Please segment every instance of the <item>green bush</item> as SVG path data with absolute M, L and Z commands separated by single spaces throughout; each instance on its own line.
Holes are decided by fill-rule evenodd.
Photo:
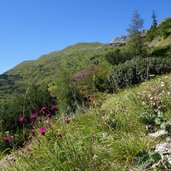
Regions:
M 169 44 L 168 46 L 160 47 L 156 47 L 151 54 L 153 56 L 159 57 L 164 56 L 169 56 L 170 53 L 171 55 L 171 47 Z
M 79 94 L 79 97 L 90 102 L 94 101 L 96 97 L 96 95 L 100 92 L 109 92 L 110 86 L 109 77 L 112 66 L 108 63 L 108 62 L 104 61 L 98 64 L 99 65 L 92 66 L 75 74 L 72 79 L 72 87 L 74 88 L 75 94 Z
M 171 25 L 171 18 L 167 18 L 163 23 L 159 25 L 158 30 L 158 34 L 164 38 L 167 38 L 171 33 L 171 29 L 170 31 Z
M 157 32 L 157 28 L 155 27 L 151 27 L 150 30 L 147 31 L 146 38 L 148 41 L 152 41 L 156 36 Z
M 139 58 L 133 59 L 122 64 L 115 66 L 114 67 L 110 77 L 111 77 L 111 84 L 113 84 L 113 86 L 114 90 L 118 88 L 118 87 L 121 88 L 128 86 L 130 86 L 144 81 L 152 76 L 154 76 L 164 74 L 171 72 L 171 59 L 169 58 L 156 58 L 152 57 L 150 58 Z
M 150 28 L 150 31 L 149 29 L 146 35 L 147 40 L 151 41 L 151 40 L 155 39 L 154 38 L 159 36 L 164 38 L 164 39 L 168 37 L 171 33 L 171 29 L 170 31 L 171 25 L 171 18 L 167 18 L 167 19 L 160 24 L 159 24 L 157 28 L 153 27 Z
M 115 92 L 120 88 L 122 88 L 140 83 L 157 75 L 165 74 L 171 72 L 171 58 L 167 57 L 167 58 L 156 57 L 144 58 L 138 58 L 138 57 L 118 65 L 112 66 L 105 62 L 102 62 L 97 65 L 94 70 L 93 70 L 89 73 L 88 74 L 89 70 L 84 70 L 78 73 L 77 72 L 77 76 L 80 76 L 74 83 L 72 86 L 74 89 L 75 93 L 80 95 L 80 97 L 84 97 L 86 99 L 93 96 L 97 93 L 100 92 L 104 92 L 111 93 Z
M 119 48 L 116 48 L 116 49 L 109 51 L 108 52 L 104 54 L 106 61 L 113 65 L 117 65 L 126 61 L 127 60 L 129 60 L 133 58 L 132 55 L 131 55 L 127 52 L 126 51 L 126 50 L 122 48 L 123 49 Z

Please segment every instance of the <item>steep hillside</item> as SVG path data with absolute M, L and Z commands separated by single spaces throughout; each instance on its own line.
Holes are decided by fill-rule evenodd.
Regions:
M 8 98 L 15 95 L 15 93 L 23 92 L 23 88 L 25 90 L 28 85 L 32 83 L 42 85 L 47 84 L 47 85 L 57 80 L 59 74 L 63 69 L 65 70 L 66 68 L 70 70 L 70 72 L 73 72 L 81 70 L 82 68 L 86 68 L 89 65 L 93 64 L 97 61 L 102 59 L 95 58 L 94 60 L 93 56 L 96 54 L 97 55 L 102 52 L 103 52 L 106 47 L 107 46 L 99 43 L 80 43 L 73 46 L 71 46 L 63 50 L 51 53 L 41 56 L 38 60 L 32 61 L 26 61 L 18 65 L 9 71 L 8 71 L 0 76 L 1 80 L 0 82 L 1 86 L 0 99 Z
M 165 168 L 170 169 L 170 165 L 165 162 L 169 157 L 165 159 L 163 154 L 154 151 L 156 144 L 165 141 L 165 137 L 169 135 L 170 131 L 168 131 L 166 135 L 156 138 L 150 134 L 150 130 L 146 129 L 149 123 L 155 132 L 163 128 L 157 123 L 158 119 L 162 119 L 163 123 L 170 118 L 171 92 L 171 75 L 166 75 L 132 88 L 126 89 L 114 95 L 107 95 L 106 98 L 101 107 L 97 106 L 93 109 L 85 111 L 73 116 L 68 120 L 61 118 L 55 118 L 49 121 L 50 127 L 46 126 L 46 132 L 44 136 L 40 134 L 38 129 L 36 129 L 36 137 L 33 137 L 32 144 L 26 149 L 24 154 L 19 151 L 19 153 L 14 153 L 16 162 L 7 168 L 7 170 L 22 170 L 23 168 L 27 171 L 32 170 L 64 170 L 68 171 L 73 170 L 122 170 L 134 170 L 136 171 L 147 170 L 151 167 L 160 168 Z M 156 124 L 152 124 L 151 120 L 155 121 Z
M 50 53 L 42 56 L 36 60 L 32 61 L 26 61 L 18 65 L 0 76 L 0 103 L 1 103 L 14 97 L 18 94 L 23 93 L 30 84 L 36 84 L 42 86 L 47 86 L 51 89 L 54 89 L 54 85 L 57 85 L 61 78 L 66 73 L 71 76 L 72 75 L 87 68 L 96 66 L 104 61 L 106 61 L 113 65 L 117 65 L 125 62 L 136 57 L 129 53 L 127 45 L 118 46 L 114 44 L 102 44 L 97 42 L 95 43 L 79 43 L 75 45 L 66 48 L 62 50 Z M 166 57 L 166 56 L 170 58 L 171 54 L 170 46 L 171 42 L 171 29 L 170 31 L 171 19 L 169 18 L 163 22 L 156 28 L 152 28 L 148 30 L 144 40 L 149 47 L 147 50 L 148 55 L 145 57 L 153 57 L 157 56 L 162 57 Z

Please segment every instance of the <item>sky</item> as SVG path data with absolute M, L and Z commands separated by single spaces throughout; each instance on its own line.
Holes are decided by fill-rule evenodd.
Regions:
M 33 60 L 44 54 L 61 49 L 79 42 L 97 42 L 106 43 L 111 42 L 112 38 L 127 34 L 126 30 L 129 26 L 134 11 L 137 10 L 142 18 L 144 19 L 144 29 L 149 28 L 152 22 L 151 16 L 154 9 L 156 13 L 158 21 L 167 17 L 171 17 L 171 0 L 0 0 L 0 74 L 1 74 L 23 61 L 28 60 Z

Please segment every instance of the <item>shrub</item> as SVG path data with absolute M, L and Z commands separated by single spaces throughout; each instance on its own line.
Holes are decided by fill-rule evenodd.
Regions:
M 171 72 L 171 59 L 169 58 L 138 58 L 137 59 L 133 59 L 124 63 L 113 67 L 113 71 L 111 73 L 110 80 L 111 78 L 111 83 L 115 83 L 113 85 L 115 91 L 117 88 L 117 87 L 121 88 L 139 83 L 144 81 L 152 76 L 164 74 Z
M 104 92 L 109 90 L 109 76 L 111 68 L 111 66 L 108 62 L 104 61 L 95 66 L 92 66 L 81 71 L 75 74 L 72 79 L 72 86 L 73 88 L 74 86 L 76 93 L 77 91 L 81 98 L 89 101 L 92 102 L 97 94 L 99 93 L 97 92 Z
M 170 32 L 171 24 L 171 18 L 166 18 L 168 19 L 164 19 L 166 20 L 164 21 L 159 25 L 158 30 L 158 34 L 164 38 L 166 38 L 170 35 L 171 31 Z
M 143 151 L 139 153 L 138 153 L 135 159 L 136 163 L 143 166 L 144 169 L 146 169 L 150 167 L 154 164 L 158 162 L 158 161 L 162 159 L 162 157 L 159 153 L 155 152 L 147 152 Z
M 82 100 L 90 99 L 95 96 L 98 92 L 104 92 L 111 93 L 116 92 L 119 88 L 123 88 L 125 87 L 134 85 L 143 82 L 148 79 L 157 75 L 165 74 L 171 72 L 171 58 L 167 57 L 163 58 L 159 57 L 139 58 L 137 57 L 133 59 L 125 62 L 126 63 L 119 64 L 112 67 L 111 65 L 106 62 L 102 62 L 95 66 L 96 67 L 88 68 L 78 73 L 74 76 L 74 80 L 71 85 L 74 89 L 74 93 L 79 95 L 79 97 L 82 97 Z M 93 99 L 89 101 L 93 101 Z
M 155 37 L 157 33 L 157 28 L 155 27 L 151 27 L 150 30 L 147 31 L 146 38 L 148 41 L 152 41 Z
M 117 65 L 126 61 L 127 60 L 133 59 L 132 58 L 132 56 L 127 53 L 125 49 L 121 48 L 123 49 L 119 48 L 116 48 L 116 49 L 109 51 L 108 52 L 104 54 L 106 61 L 113 65 Z
M 149 29 L 146 35 L 148 41 L 149 39 L 150 41 L 154 39 L 154 38 L 159 36 L 164 38 L 164 39 L 168 37 L 171 33 L 171 29 L 170 31 L 171 25 L 171 18 L 167 18 L 167 19 L 160 24 L 159 24 L 157 28 L 153 27 L 151 27 L 150 31 Z
M 169 44 L 168 46 L 162 47 L 156 47 L 151 54 L 153 56 L 159 57 L 162 56 L 168 56 L 171 52 L 171 47 Z

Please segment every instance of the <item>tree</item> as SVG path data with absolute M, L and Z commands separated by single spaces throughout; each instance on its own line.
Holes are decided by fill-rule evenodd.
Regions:
M 154 10 L 152 12 L 152 17 L 151 15 L 152 19 L 152 24 L 150 28 L 147 32 L 146 37 L 148 41 L 152 41 L 157 34 L 158 30 L 157 32 L 157 18 L 156 20 L 157 16 Z
M 128 41 L 129 50 L 131 51 L 132 55 L 138 56 L 142 56 L 143 55 L 145 51 L 144 49 L 144 45 L 142 35 L 143 37 L 141 29 L 143 28 L 143 24 L 144 22 L 142 18 L 140 16 L 138 12 L 139 11 L 134 11 L 132 19 L 128 29 L 127 30 L 129 34 Z
M 152 16 L 152 27 L 155 28 L 157 27 L 157 16 L 154 10 L 153 9 Z

